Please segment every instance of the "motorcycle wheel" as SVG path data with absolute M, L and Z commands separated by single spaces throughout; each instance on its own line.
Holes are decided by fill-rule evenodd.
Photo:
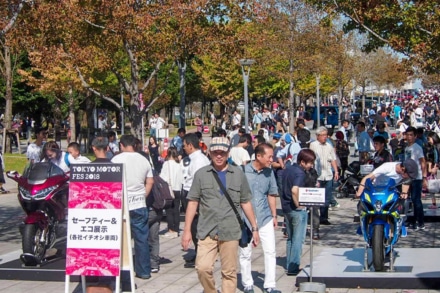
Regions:
M 42 233 L 44 233 L 44 230 L 40 228 L 37 224 L 26 224 L 24 227 L 22 239 L 22 245 L 23 253 L 28 253 L 34 255 L 37 262 L 41 262 L 44 258 L 46 251 L 45 243 L 41 243 L 40 240 Z
M 377 271 L 383 271 L 384 267 L 385 252 L 384 237 L 384 229 L 382 225 L 375 225 L 373 228 L 372 248 L 373 260 L 373 266 L 376 272 Z

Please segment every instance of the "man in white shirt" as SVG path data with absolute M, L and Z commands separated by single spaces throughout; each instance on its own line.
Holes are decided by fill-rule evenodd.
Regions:
M 229 153 L 229 160 L 227 161 L 233 161 L 229 163 L 233 163 L 238 166 L 246 165 L 250 160 L 250 157 L 248 151 L 246 150 L 247 148 L 251 143 L 252 142 L 248 140 L 248 136 L 244 135 L 243 135 L 241 136 L 240 136 L 238 144 L 236 146 L 232 147 Z
M 194 177 L 195 173 L 201 168 L 210 164 L 209 160 L 201 151 L 199 143 L 199 139 L 195 133 L 187 133 L 183 138 L 183 148 L 185 152 L 188 156 L 184 157 L 181 162 L 183 170 L 182 202 L 185 212 L 188 204 L 187 195 L 191 187 Z M 199 217 L 195 216 L 192 223 L 191 228 L 192 239 L 195 246 L 195 251 L 197 255 L 197 245 L 198 241 L 197 237 L 197 228 L 198 218 Z M 186 263 L 184 265 L 185 268 L 195 268 L 195 256 L 190 259 L 186 259 Z
M 328 142 L 327 144 L 328 131 L 326 127 L 320 126 L 316 131 L 317 140 L 310 144 L 310 149 L 314 151 L 321 164 L 321 175 L 317 178 L 321 188 L 325 188 L 325 206 L 320 208 L 320 224 L 327 225 L 332 225 L 328 220 L 328 213 L 330 202 L 332 198 L 332 193 L 333 181 L 338 181 L 339 177 L 338 167 L 336 160 L 336 154 L 334 149 Z
M 155 115 L 156 121 L 157 119 L 156 126 L 156 130 L 158 130 L 163 129 L 166 124 L 165 120 L 158 115 L 158 113 L 156 113 Z
M 342 132 L 344 136 L 344 140 L 347 142 L 348 142 L 348 138 L 347 135 L 349 127 L 349 121 L 344 119 L 342 122 L 342 126 L 338 130 Z
M 123 135 L 120 140 L 121 153 L 111 159 L 113 163 L 123 163 L 125 171 L 125 181 L 128 200 L 127 199 L 132 235 L 134 242 L 135 264 L 134 270 L 137 278 L 145 279 L 149 279 L 151 276 L 150 254 L 148 240 L 149 232 L 148 217 L 149 211 L 146 205 L 146 199 L 150 194 L 154 182 L 152 170 L 150 163 L 145 157 L 135 151 L 136 139 L 133 135 Z
M 422 147 L 416 143 L 417 133 L 417 129 L 411 126 L 405 131 L 406 135 L 406 140 L 408 144 L 404 152 L 405 160 L 410 159 L 414 160 L 417 164 L 418 168 L 418 173 L 416 178 L 412 180 L 411 189 L 411 200 L 414 206 L 414 218 L 415 220 L 413 226 L 415 230 L 425 230 L 424 219 L 424 214 L 423 205 L 421 199 L 422 191 L 422 187 L 427 188 L 427 171 L 425 157 Z
M 26 157 L 27 157 L 30 163 L 35 163 L 40 162 L 41 155 L 42 149 L 44 142 L 47 138 L 47 129 L 43 128 L 38 128 L 35 130 L 35 134 L 36 138 L 35 142 L 28 145 L 26 153 Z
M 157 119 L 156 115 L 158 114 L 156 112 L 149 120 L 150 138 L 151 136 L 155 137 L 156 135 Z
M 240 125 L 241 123 L 241 115 L 236 111 L 234 111 L 232 118 L 232 123 L 231 123 L 233 127 L 236 126 Z
M 397 184 L 403 179 L 409 178 L 414 179 L 417 177 L 417 164 L 413 159 L 408 159 L 403 162 L 405 163 L 395 162 L 390 162 L 384 163 L 373 171 L 373 172 L 364 177 L 361 181 L 357 192 L 355 197 L 360 197 L 365 188 L 365 184 L 367 179 L 376 180 L 383 180 L 384 177 L 388 182 L 388 178 L 394 179 L 396 184 Z M 402 191 L 400 195 L 403 199 L 406 199 L 408 195 L 409 185 L 402 185 Z

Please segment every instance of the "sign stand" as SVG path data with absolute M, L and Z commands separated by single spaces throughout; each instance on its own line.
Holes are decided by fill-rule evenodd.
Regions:
M 300 283 L 300 292 L 312 292 L 325 293 L 326 289 L 325 284 L 321 283 L 313 282 L 313 219 L 314 215 L 313 215 L 315 207 L 325 206 L 325 188 L 299 188 L 299 204 L 302 206 L 307 206 L 310 210 L 310 263 L 309 282 Z
M 121 270 L 129 270 L 130 276 L 131 292 L 135 292 L 134 272 L 131 244 L 131 235 L 126 188 L 126 175 L 122 164 L 101 163 L 103 164 L 76 164 L 71 166 L 71 182 L 69 188 L 69 208 L 66 262 L 65 293 L 70 293 L 70 275 L 81 275 L 82 293 L 86 293 L 86 276 L 115 276 L 115 292 L 120 293 L 121 275 Z

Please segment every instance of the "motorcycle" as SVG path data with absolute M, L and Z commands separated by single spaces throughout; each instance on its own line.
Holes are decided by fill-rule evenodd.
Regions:
M 368 248 L 372 248 L 372 264 L 375 271 L 384 271 L 385 257 L 389 255 L 390 264 L 389 271 L 394 271 L 394 256 L 393 247 L 398 241 L 400 236 L 406 237 L 407 231 L 404 223 L 405 217 L 400 215 L 401 208 L 403 208 L 399 201 L 399 193 L 394 180 L 390 179 L 380 180 L 377 178 L 374 183 L 370 179 L 366 179 L 365 188 L 360 198 L 358 206 L 358 211 L 360 218 L 360 226 L 358 230 L 358 234 L 363 236 L 366 243 L 366 247 L 364 257 L 364 270 L 369 272 L 368 253 Z M 398 184 L 409 184 L 405 181 Z
M 26 216 L 20 229 L 22 236 L 22 247 L 23 253 L 19 256 L 25 266 L 34 266 L 46 262 L 46 251 L 53 246 L 57 238 L 57 230 L 58 224 L 66 219 L 68 198 L 68 183 L 69 177 L 57 166 L 49 162 L 32 163 L 27 167 L 22 175 L 15 171 L 10 171 L 6 173 L 8 177 L 18 183 L 18 199 L 22 208 L 25 212 Z
M 336 198 L 347 198 L 349 197 L 354 198 L 358 186 L 359 186 L 362 175 L 360 174 L 361 166 L 360 161 L 354 161 L 350 163 L 345 171 L 344 178 L 341 178 L 339 182 L 340 184 L 336 186 Z

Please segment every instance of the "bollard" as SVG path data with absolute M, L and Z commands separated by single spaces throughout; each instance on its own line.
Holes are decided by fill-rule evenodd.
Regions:
M 300 283 L 299 291 L 302 292 L 308 292 L 325 293 L 326 291 L 326 286 L 324 283 L 312 282 L 302 282 L 304 283 Z

